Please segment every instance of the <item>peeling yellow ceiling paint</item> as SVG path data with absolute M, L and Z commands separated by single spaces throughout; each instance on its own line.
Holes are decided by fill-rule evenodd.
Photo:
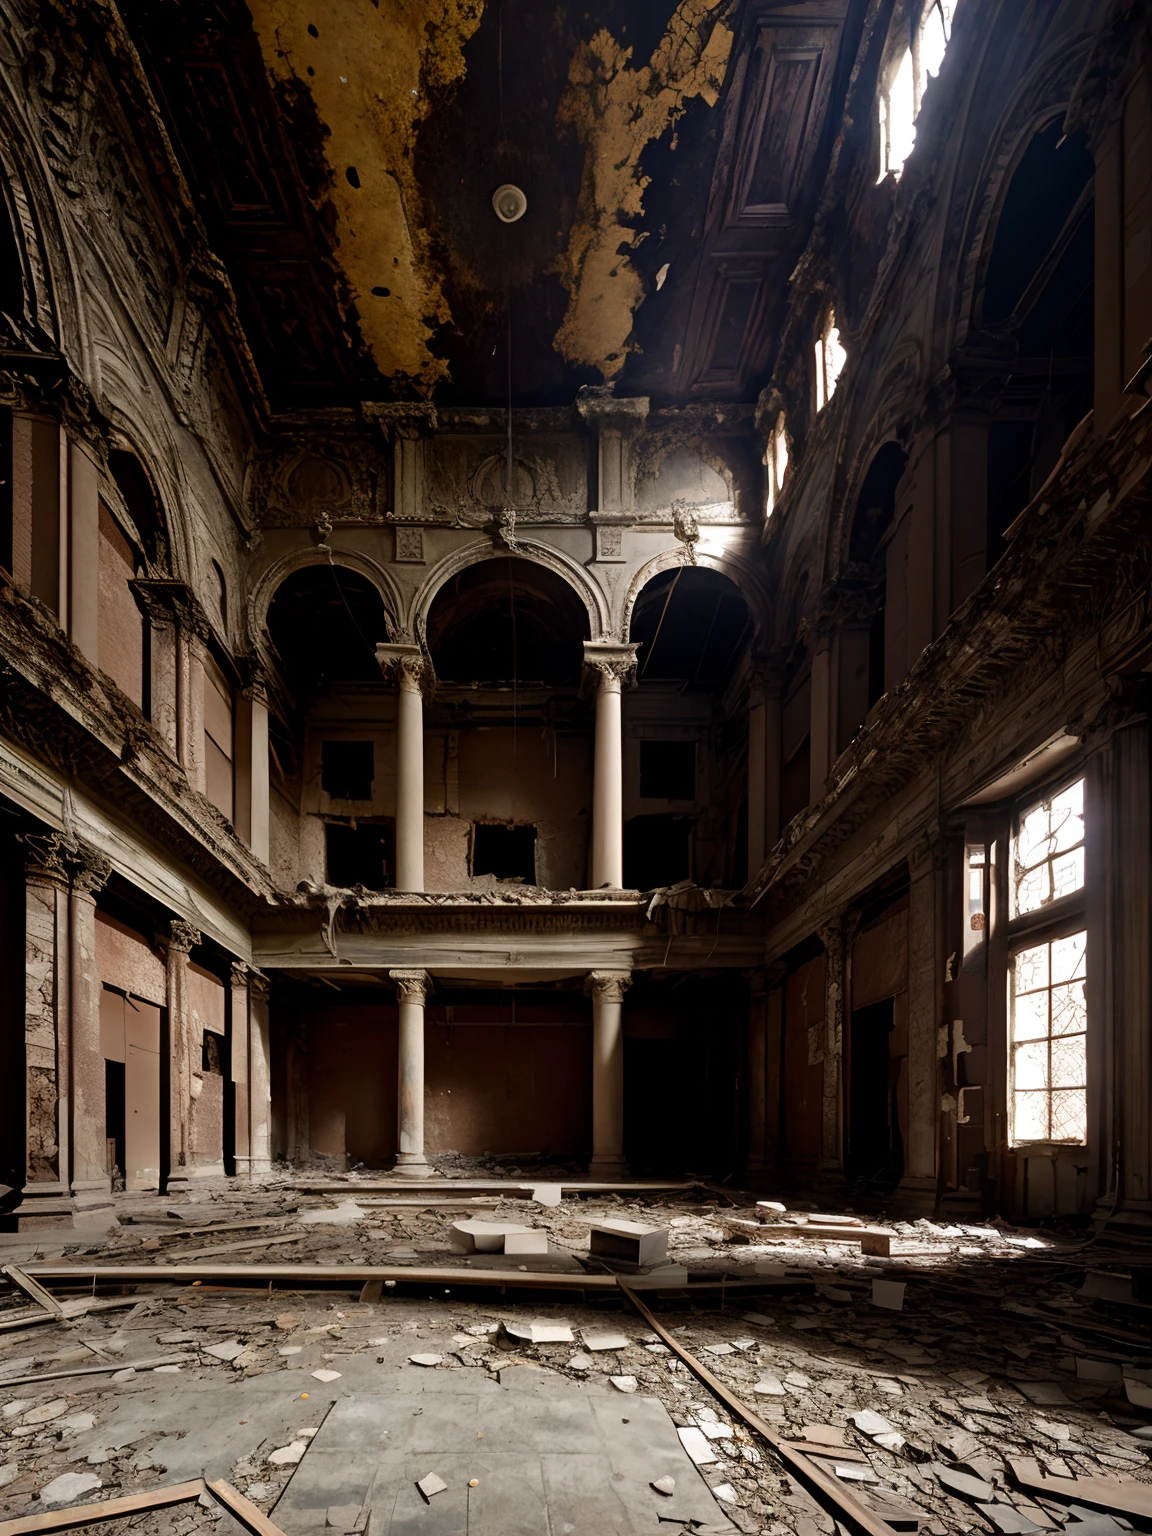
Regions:
M 643 150 L 677 121 L 690 99 L 699 98 L 714 106 L 722 86 L 734 35 L 718 16 L 727 8 L 727 0 L 679 0 L 662 39 L 645 66 L 632 68 L 631 53 L 602 28 L 573 58 L 559 112 L 559 122 L 573 130 L 586 149 L 580 200 L 559 271 L 569 294 L 568 308 L 553 343 L 568 363 L 597 367 L 606 381 L 616 377 L 625 363 L 634 314 L 645 296 L 641 279 L 628 255 L 644 236 L 636 229 L 648 180 L 639 170 Z
M 465 72 L 463 48 L 478 27 L 485 0 L 378 0 L 344 0 L 340 6 L 317 6 L 313 0 L 248 0 L 267 69 L 274 80 L 298 81 L 309 89 L 319 117 L 329 132 L 324 149 L 333 176 L 330 196 L 336 215 L 337 253 L 359 312 L 361 333 L 382 373 L 407 378 L 418 392 L 426 395 L 447 372 L 446 364 L 427 350 L 433 327 L 452 319 L 430 256 L 426 222 L 413 168 L 414 145 L 421 122 Z M 359 188 L 348 178 L 350 166 Z

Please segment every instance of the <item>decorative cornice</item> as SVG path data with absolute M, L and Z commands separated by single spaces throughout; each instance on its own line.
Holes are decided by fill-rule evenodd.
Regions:
M 650 402 L 647 397 L 616 397 L 611 385 L 583 386 L 578 392 L 575 401 L 576 410 L 584 421 L 598 430 L 636 431 L 644 425 L 649 413 Z
M 129 582 L 139 606 L 152 623 L 160 626 L 177 622 L 204 642 L 213 633 L 209 620 L 195 595 L 186 583 L 172 579 L 139 579 Z
M 434 682 L 434 671 L 430 660 L 419 646 L 413 644 L 380 642 L 376 647 L 376 658 L 384 674 L 393 673 L 401 689 L 407 688 L 413 691 L 425 691 Z
M 632 684 L 635 680 L 638 645 L 599 641 L 585 641 L 583 657 L 585 667 L 599 675 L 599 680 L 618 683 L 622 686 Z

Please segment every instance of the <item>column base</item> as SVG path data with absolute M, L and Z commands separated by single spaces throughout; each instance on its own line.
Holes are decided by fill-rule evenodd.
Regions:
M 631 1176 L 629 1166 L 623 1158 L 594 1158 L 590 1163 L 588 1170 L 589 1178 L 602 1182 L 627 1182 Z
M 15 1222 L 17 1232 L 32 1232 L 44 1230 L 69 1229 L 73 1227 L 75 1205 L 70 1193 L 66 1187 L 60 1184 L 33 1185 L 25 1186 L 21 1203 L 10 1213 Z
M 436 1171 L 422 1154 L 404 1153 L 398 1153 L 395 1164 L 391 1172 L 395 1176 L 420 1179 L 436 1176 Z

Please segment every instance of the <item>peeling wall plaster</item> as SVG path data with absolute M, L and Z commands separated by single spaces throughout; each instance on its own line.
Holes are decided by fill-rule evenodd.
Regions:
M 420 123 L 464 75 L 463 47 L 479 25 L 484 0 L 378 0 L 357 0 L 335 9 L 296 0 L 251 0 L 250 8 L 267 69 L 274 81 L 297 80 L 307 87 L 328 133 L 324 151 L 332 170 L 331 201 L 336 217 L 337 255 L 349 281 L 359 314 L 361 333 L 382 374 L 408 377 L 421 394 L 447 376 L 447 365 L 428 350 L 435 328 L 451 321 L 448 305 L 432 263 L 423 208 L 413 169 L 414 146 Z M 358 188 L 347 178 L 348 167 L 354 168 Z
M 625 363 L 634 314 L 645 297 L 642 280 L 628 256 L 644 236 L 638 229 L 648 179 L 640 169 L 644 150 L 676 123 L 690 100 L 699 97 L 713 107 L 722 87 L 734 33 L 720 19 L 728 0 L 680 0 L 658 46 L 645 66 L 633 68 L 630 48 L 624 48 L 605 28 L 576 50 L 558 118 L 586 147 L 579 205 L 559 271 L 570 296 L 568 310 L 553 343 L 568 363 L 596 367 L 607 381 L 616 377 Z

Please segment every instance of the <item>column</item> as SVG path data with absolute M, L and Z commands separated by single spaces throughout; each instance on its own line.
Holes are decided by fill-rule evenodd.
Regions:
M 107 1165 L 107 1131 L 105 1071 L 100 1022 L 101 982 L 97 967 L 95 922 L 96 896 L 108 880 L 111 870 L 109 860 L 93 848 L 81 844 L 73 857 L 69 942 L 71 1065 L 72 1190 L 76 1196 L 110 1194 L 111 1183 Z M 98 1199 L 84 1201 L 87 1205 L 109 1203 Z
M 434 1173 L 424 1154 L 424 1009 L 428 978 L 425 970 L 390 970 L 389 976 L 397 985 L 399 1005 L 398 1076 L 398 1152 L 393 1173 L 414 1177 L 428 1177 Z
M 623 887 L 623 792 L 622 691 L 625 682 L 634 677 L 637 646 L 595 641 L 584 645 L 584 661 L 596 679 L 592 836 L 590 889 L 617 888 Z
M 267 978 L 254 971 L 249 971 L 248 981 L 249 1029 L 249 1059 L 248 1070 L 250 1165 L 252 1179 L 265 1178 L 270 1174 L 272 1163 L 271 1065 L 269 1005 L 270 988 Z
M 383 670 L 394 669 L 399 687 L 396 736 L 395 887 L 399 891 L 420 892 L 424 890 L 424 793 L 422 684 L 428 673 L 427 663 L 419 646 L 403 644 L 379 644 L 376 649 L 377 658 Z
M 177 752 L 179 762 L 194 787 L 203 793 L 205 789 L 204 716 L 204 680 L 200 636 L 188 623 L 181 621 L 178 625 L 176 638 Z
M 257 681 L 242 689 L 236 700 L 235 747 L 235 825 L 237 833 L 258 859 L 267 865 L 270 851 L 270 788 L 268 710 L 267 696 L 262 682 Z
M 172 607 L 175 582 L 138 579 L 131 583 L 133 594 L 147 625 L 147 672 L 145 713 L 173 758 L 178 760 L 178 639 L 176 618 Z
M 162 1055 L 161 1066 L 163 1099 L 163 1077 L 167 1072 L 169 1115 L 166 1193 L 185 1188 L 191 1173 L 190 1129 L 191 1125 L 191 1068 L 187 990 L 187 969 L 191 949 L 202 941 L 199 931 L 181 919 L 172 919 L 166 947 L 166 969 L 167 1048 Z
M 593 1049 L 592 1072 L 593 1120 L 593 1150 L 589 1173 L 595 1180 L 614 1181 L 627 1177 L 629 1171 L 624 1158 L 623 1143 L 624 1076 L 622 1014 L 623 995 L 631 983 L 630 971 L 594 971 L 589 975 L 586 987 L 593 1000 Z
M 25 1105 L 25 1165 L 22 1203 L 14 1211 L 19 1231 L 72 1226 L 68 1149 L 68 967 L 67 963 L 68 883 L 64 839 L 59 833 L 24 835 L 21 840 L 27 850 L 24 1007 Z
M 98 666 L 99 540 L 99 470 L 86 449 L 71 441 L 68 450 L 68 545 L 67 549 L 68 635 L 72 642 L 93 666 Z
M 230 1106 L 226 1097 L 226 1109 L 232 1115 L 232 1142 L 236 1176 L 243 1178 L 249 1177 L 251 1161 L 249 1102 L 249 1041 L 248 966 L 241 962 L 233 962 L 230 968 L 228 1000 L 228 1023 Z

